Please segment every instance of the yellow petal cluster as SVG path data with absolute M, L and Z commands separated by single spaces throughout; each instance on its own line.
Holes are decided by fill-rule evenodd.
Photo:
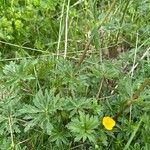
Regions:
M 103 118 L 102 123 L 107 130 L 112 130 L 113 128 L 116 124 L 116 123 L 114 119 L 108 116 L 104 117 Z

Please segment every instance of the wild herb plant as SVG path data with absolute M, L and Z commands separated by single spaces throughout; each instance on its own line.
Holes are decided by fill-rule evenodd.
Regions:
M 150 14 L 150 4 L 149 0 L 138 1 L 108 0 L 37 0 L 1 0 L 0 3 L 0 149 L 5 150 L 56 150 L 93 150 L 97 149 L 128 150 L 149 150 L 150 146 L 150 102 L 149 87 L 150 79 L 149 75 L 150 67 L 149 54 L 150 46 L 150 26 L 149 22 Z

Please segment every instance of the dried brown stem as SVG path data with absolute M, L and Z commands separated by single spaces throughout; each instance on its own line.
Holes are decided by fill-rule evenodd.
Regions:
M 100 83 L 97 95 L 96 94 L 96 99 L 99 99 L 101 92 L 104 81 L 104 78 L 103 77 L 101 81 L 100 82 Z
M 89 40 L 86 45 L 84 51 L 81 56 L 78 63 L 78 66 L 80 66 L 86 56 L 86 54 L 89 49 L 91 42 L 91 40 Z

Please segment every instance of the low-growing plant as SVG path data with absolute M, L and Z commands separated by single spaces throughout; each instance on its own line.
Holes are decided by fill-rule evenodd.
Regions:
M 5 1 L 0 1 L 0 106 L 0 149 L 5 150 L 88 150 L 99 150 L 103 149 L 122 150 L 148 150 L 150 147 L 150 127 L 150 101 L 149 88 L 150 81 L 149 72 L 150 68 L 149 57 L 149 45 L 150 41 L 149 34 L 149 20 L 150 16 L 149 9 L 150 4 L 148 0 L 138 1 L 121 1 L 112 0 L 111 2 L 107 0 L 84 0 L 78 1 L 72 0 L 15 0 Z

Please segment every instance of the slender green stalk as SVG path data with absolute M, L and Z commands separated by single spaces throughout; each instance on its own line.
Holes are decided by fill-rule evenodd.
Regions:
M 68 38 L 68 26 L 69 14 L 70 0 L 68 0 L 67 9 L 66 15 L 65 28 L 65 47 L 64 54 L 64 58 L 66 58 L 67 52 Z
M 143 117 L 142 117 L 137 126 L 134 130 L 132 134 L 131 135 L 131 136 L 128 141 L 123 150 L 127 150 L 128 149 L 130 145 L 138 130 L 143 120 Z
M 111 13 L 111 12 L 113 9 L 115 5 L 117 0 L 113 0 L 113 1 L 108 11 L 105 16 L 102 20 L 103 21 L 101 21 L 97 23 L 95 28 L 93 29 L 94 31 L 96 27 L 97 30 L 98 29 L 108 20 L 109 16 Z M 89 45 L 90 47 L 91 41 L 92 41 L 94 36 L 96 33 L 97 32 L 94 32 L 91 37 L 88 41 L 83 52 L 83 53 L 80 58 L 78 62 L 78 66 L 80 66 L 84 59 L 88 50 L 89 50 Z
M 126 3 L 125 7 L 124 8 L 122 17 L 120 21 L 120 26 L 119 30 L 117 34 L 115 43 L 117 44 L 118 43 L 119 35 L 120 37 L 121 27 L 123 23 L 126 12 L 130 2 L 130 0 L 128 0 Z
M 14 139 L 12 128 L 12 120 L 11 115 L 8 119 L 9 123 L 10 134 L 11 138 L 11 147 L 14 149 L 15 148 Z
M 117 120 L 120 115 L 135 101 L 138 99 L 141 93 L 142 91 L 143 93 L 143 91 L 148 84 L 149 86 L 150 81 L 150 77 L 144 80 L 146 81 L 142 82 L 144 83 L 142 84 L 141 85 L 137 91 L 135 91 L 131 98 L 128 99 L 127 102 L 123 108 L 123 109 L 118 112 L 114 117 L 115 120 Z
M 64 0 L 62 8 L 62 10 L 60 18 L 59 30 L 59 34 L 57 48 L 57 59 L 59 55 L 59 51 L 61 38 L 63 31 L 62 23 L 64 11 L 65 3 L 66 0 Z

